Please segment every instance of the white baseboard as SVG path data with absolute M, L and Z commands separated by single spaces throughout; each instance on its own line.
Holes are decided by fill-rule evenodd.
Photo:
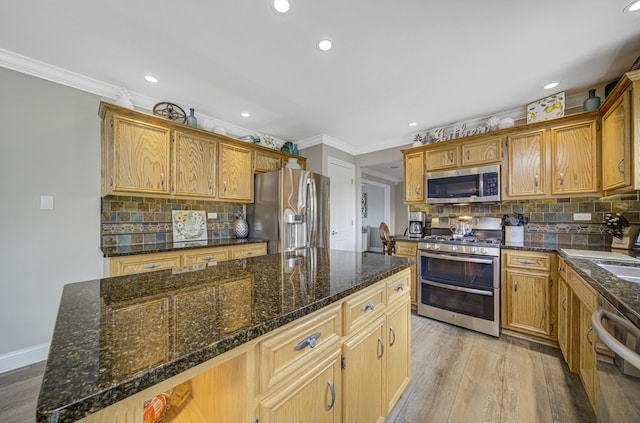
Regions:
M 48 359 L 47 358 L 49 347 L 49 343 L 40 344 L 0 355 L 0 374 L 29 365 L 35 363 Z

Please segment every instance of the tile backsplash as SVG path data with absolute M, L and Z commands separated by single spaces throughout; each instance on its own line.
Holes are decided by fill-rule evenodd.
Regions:
M 217 212 L 217 219 L 207 219 L 208 239 L 217 239 L 234 238 L 233 223 L 235 219 L 235 213 L 243 210 L 243 203 L 216 202 L 200 200 L 185 200 L 157 198 L 114 196 L 104 196 L 101 202 L 101 224 L 102 246 L 140 245 L 173 242 L 172 210 L 202 210 L 208 213 Z
M 608 247 L 611 243 L 611 237 L 605 233 L 605 227 L 603 223 L 605 213 L 622 213 L 630 223 L 636 225 L 640 225 L 640 204 L 639 191 L 633 193 L 600 198 L 593 197 L 585 198 L 550 199 L 507 201 L 496 204 L 446 205 L 412 205 L 410 210 L 421 210 L 427 212 L 431 216 L 456 216 L 465 215 L 501 217 L 506 214 L 513 216 L 519 213 L 529 218 L 529 224 L 525 226 L 525 242 L 542 242 L 554 244 L 570 245 L 574 247 Z M 573 213 L 591 213 L 591 221 L 573 221 Z

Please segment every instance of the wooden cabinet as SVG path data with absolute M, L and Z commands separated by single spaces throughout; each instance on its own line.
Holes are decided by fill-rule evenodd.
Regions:
M 415 309 L 417 306 L 417 281 L 418 277 L 417 272 L 417 254 L 418 256 L 417 242 L 411 241 L 402 241 L 398 240 L 396 243 L 396 255 L 401 257 L 405 257 L 413 259 L 414 263 L 411 269 L 411 304 Z
M 135 274 L 168 269 L 182 266 L 182 258 L 181 253 L 175 252 L 165 252 L 161 253 L 145 254 L 110 258 L 108 264 L 109 271 L 107 276 L 118 276 Z
M 593 344 L 596 338 L 596 334 L 593 330 L 591 322 L 591 317 L 595 309 L 584 303 L 580 305 L 580 335 L 581 333 L 580 345 L 579 374 L 584 387 L 594 409 L 596 408 L 596 355 Z
M 174 165 L 172 190 L 175 195 L 182 196 L 213 198 L 217 197 L 217 165 L 216 161 L 217 155 L 217 143 L 210 140 L 180 131 L 175 131 L 173 145 Z
M 554 284 L 551 274 L 551 265 L 553 258 L 552 254 L 527 251 L 513 251 L 505 250 L 502 256 L 503 261 L 502 280 L 502 329 L 508 329 L 546 339 L 556 340 L 556 308 L 557 288 Z
M 457 144 L 452 145 L 448 144 L 448 145 L 428 149 L 425 153 L 425 171 L 428 172 L 459 167 L 459 152 Z
M 599 191 L 600 185 L 598 158 L 598 136 L 596 128 L 598 124 L 595 119 L 551 128 L 550 133 L 551 154 L 552 158 L 551 177 L 552 194 L 556 195 L 573 194 L 594 194 Z
M 219 185 L 218 189 L 220 199 L 243 201 L 253 201 L 253 175 L 251 155 L 251 150 L 241 147 L 224 143 L 220 143 L 219 148 L 219 159 L 218 163 L 219 169 Z
M 208 248 L 196 249 L 183 253 L 183 264 L 187 266 L 206 263 L 206 264 L 229 260 L 230 256 L 228 247 L 214 247 L 212 248 Z
M 503 183 L 504 187 L 503 192 L 505 198 L 512 198 L 542 196 L 546 194 L 546 172 L 545 168 L 546 154 L 545 130 L 536 130 L 538 131 L 525 132 L 512 135 L 507 138 L 507 157 L 508 165 L 503 172 Z
M 423 152 L 406 154 L 404 158 L 404 203 L 424 203 L 425 199 L 424 155 Z
M 569 352 L 569 318 L 570 296 L 570 291 L 566 281 L 566 263 L 563 257 L 559 257 L 558 260 L 558 338 L 557 340 L 564 358 L 567 363 L 570 363 Z
M 401 302 L 399 306 L 389 309 L 386 320 L 387 350 L 386 365 L 387 363 L 386 376 L 386 399 L 387 407 L 386 414 L 390 412 L 399 399 L 402 393 L 408 384 L 410 379 L 410 335 L 411 303 L 406 300 Z
M 262 173 L 270 171 L 281 168 L 283 165 L 283 158 L 279 155 L 268 152 L 259 151 L 255 151 L 254 154 L 253 173 Z
M 634 164 L 631 153 L 632 126 L 631 119 L 632 112 L 631 107 L 631 96 L 632 90 L 630 86 L 610 107 L 603 116 L 602 149 L 602 164 L 603 190 L 608 191 L 632 188 L 632 177 Z
M 461 166 L 468 167 L 493 163 L 501 161 L 502 157 L 501 149 L 502 143 L 502 138 L 498 137 L 499 138 L 491 138 L 491 139 L 465 143 L 461 144 Z
M 170 166 L 171 134 L 168 128 L 110 113 L 106 116 L 106 120 L 103 126 L 104 135 L 103 146 L 106 160 L 103 164 L 104 188 L 106 194 L 133 193 L 164 196 L 170 194 L 169 179 Z
M 230 253 L 231 259 L 239 259 L 243 258 L 259 256 L 267 254 L 267 243 L 250 244 L 237 245 L 230 247 Z

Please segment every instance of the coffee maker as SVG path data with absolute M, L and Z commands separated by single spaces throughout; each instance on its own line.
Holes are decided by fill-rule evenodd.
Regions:
M 409 238 L 419 238 L 423 237 L 425 229 L 426 221 L 426 213 L 421 211 L 409 211 L 409 221 L 408 234 Z

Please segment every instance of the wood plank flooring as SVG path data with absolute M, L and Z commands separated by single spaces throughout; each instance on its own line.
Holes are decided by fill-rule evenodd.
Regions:
M 569 372 L 559 350 L 503 335 L 498 339 L 414 315 L 412 317 L 412 357 L 411 382 L 388 418 L 386 423 L 466 422 L 533 422 L 584 423 L 595 422 L 595 417 L 578 376 Z M 0 423 L 34 423 L 35 409 L 44 367 L 43 362 L 0 375 Z

